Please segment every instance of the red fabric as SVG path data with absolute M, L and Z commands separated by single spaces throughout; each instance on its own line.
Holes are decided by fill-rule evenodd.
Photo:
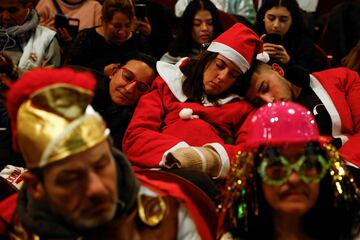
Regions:
M 0 217 L 4 219 L 7 223 L 10 223 L 10 221 L 15 211 L 17 205 L 17 201 L 18 193 L 16 193 L 12 195 L 0 202 Z
M 357 73 L 346 68 L 334 68 L 312 74 L 317 78 L 329 95 L 331 101 L 335 106 L 340 118 L 338 122 L 333 122 L 333 125 L 341 125 L 341 133 L 350 139 L 339 149 L 340 155 L 346 160 L 360 167 L 360 93 L 360 79 Z
M 186 206 L 197 228 L 198 232 L 202 239 L 214 239 L 215 230 L 217 217 L 216 212 L 215 205 L 212 204 L 211 200 L 204 196 L 202 192 L 190 183 L 179 177 L 175 175 L 163 172 L 152 170 L 144 170 L 136 173 L 136 177 L 140 180 L 143 185 L 151 189 L 161 195 L 168 195 L 176 198 L 182 201 Z M 209 211 L 205 213 L 198 210 L 203 207 Z M 215 218 L 214 224 L 209 223 Z M 190 196 L 185 193 L 190 193 Z M 186 189 L 184 192 L 184 186 Z
M 228 13 L 223 11 L 219 10 L 220 16 L 223 24 L 224 30 L 225 31 L 229 29 L 231 27 L 236 23 L 239 21 L 235 18 L 235 17 Z
M 56 69 L 46 68 L 38 68 L 25 73 L 22 77 L 13 84 L 7 94 L 7 107 L 9 115 L 11 122 L 13 134 L 13 146 L 15 150 L 18 150 L 17 142 L 16 137 L 16 123 L 17 113 L 19 108 L 23 102 L 29 99 L 30 95 L 41 89 L 55 84 L 62 83 L 66 83 L 92 91 L 94 90 L 96 84 L 96 80 L 90 73 L 80 72 L 75 71 L 69 68 Z
M 181 142 L 185 142 L 191 146 L 201 146 L 211 143 L 218 143 L 224 148 L 229 159 L 233 159 L 235 154 L 233 145 L 226 144 L 220 135 L 220 131 L 230 136 L 237 136 L 237 131 L 244 120 L 251 107 L 247 102 L 237 99 L 219 106 L 205 106 L 201 104 L 188 102 L 180 102 L 173 94 L 162 78 L 158 77 L 153 84 L 154 90 L 142 96 L 138 104 L 133 117 L 128 127 L 124 137 L 123 146 L 123 151 L 130 161 L 135 165 L 145 167 L 158 167 L 164 153 L 168 150 Z M 193 110 L 193 114 L 199 116 L 199 119 L 180 119 L 179 112 L 184 108 L 189 108 Z
M 253 58 L 254 54 L 261 53 L 263 52 L 263 43 L 255 32 L 241 23 L 236 23 L 230 28 L 224 32 L 211 42 L 213 43 L 217 42 L 225 45 L 231 48 L 233 52 L 238 54 L 244 57 L 250 66 L 250 64 Z M 219 53 L 225 56 L 227 55 L 220 50 Z M 211 49 L 212 45 L 211 44 L 207 50 Z

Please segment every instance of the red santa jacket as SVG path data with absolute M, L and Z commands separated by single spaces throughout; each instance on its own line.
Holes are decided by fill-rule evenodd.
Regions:
M 157 167 L 162 166 L 167 153 L 180 147 L 193 146 L 212 146 L 221 157 L 221 166 L 219 176 L 226 176 L 230 164 L 230 160 L 234 158 L 235 152 L 234 145 L 226 144 L 221 135 L 226 135 L 236 139 L 238 131 L 246 116 L 251 110 L 251 106 L 237 95 L 231 95 L 220 101 L 220 106 L 215 106 L 209 103 L 202 104 L 191 102 L 186 102 L 187 98 L 182 91 L 182 84 L 183 76 L 178 66 L 160 62 L 157 63 L 158 71 L 160 75 L 154 82 L 152 87 L 152 91 L 142 96 L 137 106 L 133 117 L 124 136 L 123 145 L 123 151 L 128 158 L 134 165 L 142 167 Z M 187 108 L 191 109 L 193 114 L 191 118 L 185 119 L 179 116 L 180 111 Z
M 336 68 L 314 73 L 310 77 L 310 85 L 313 90 L 320 99 L 329 113 L 332 121 L 332 136 L 340 138 L 342 141 L 342 146 L 339 150 L 341 156 L 348 162 L 360 167 L 360 81 L 358 73 L 345 68 Z

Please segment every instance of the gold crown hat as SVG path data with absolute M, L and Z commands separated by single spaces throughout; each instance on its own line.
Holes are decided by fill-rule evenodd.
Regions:
M 90 73 L 80 72 L 67 68 L 60 69 L 38 69 L 32 70 L 26 73 L 16 82 L 11 86 L 7 96 L 7 106 L 12 126 L 13 138 L 13 145 L 15 150 L 20 150 L 26 163 L 26 167 L 30 169 L 32 168 L 43 167 L 50 163 L 58 161 L 72 155 L 86 150 L 94 146 L 103 141 L 107 138 L 109 131 L 100 115 L 94 111 L 90 104 L 96 83 L 95 79 Z

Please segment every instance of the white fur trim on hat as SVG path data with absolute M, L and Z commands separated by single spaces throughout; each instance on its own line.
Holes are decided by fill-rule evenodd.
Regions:
M 246 59 L 238 52 L 232 48 L 224 44 L 217 42 L 212 42 L 208 48 L 207 49 L 207 50 L 212 52 L 216 52 L 222 55 L 227 58 L 240 68 L 243 73 L 245 73 L 250 67 L 250 66 Z

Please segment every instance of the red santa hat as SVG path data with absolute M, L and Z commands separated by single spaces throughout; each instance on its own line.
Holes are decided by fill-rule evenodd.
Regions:
M 211 43 L 207 50 L 212 52 L 216 52 L 222 55 L 230 60 L 237 66 L 245 73 L 249 69 L 252 58 L 256 55 L 258 59 L 267 62 L 269 58 L 267 54 L 263 52 L 263 43 L 254 31 L 244 25 L 240 23 L 236 23 L 230 28 L 215 39 Z

